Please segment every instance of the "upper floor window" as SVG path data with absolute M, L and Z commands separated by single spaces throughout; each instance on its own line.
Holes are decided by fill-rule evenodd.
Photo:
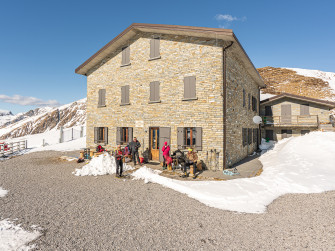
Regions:
M 105 102 L 106 90 L 104 89 L 99 89 L 98 94 L 98 107 L 102 107 L 105 106 Z
M 256 98 L 252 96 L 252 110 L 257 112 L 257 99 Z
M 246 105 L 246 93 L 244 88 L 243 90 L 243 107 L 247 106 Z
M 155 37 L 150 40 L 150 59 L 156 59 L 160 58 L 160 39 L 159 37 Z
M 121 65 L 124 66 L 129 65 L 130 63 L 130 47 L 128 46 L 124 47 L 122 49 L 122 60 Z
M 301 104 L 300 107 L 300 115 L 307 116 L 305 115 L 310 115 L 309 108 L 309 104 Z
M 196 77 L 194 76 L 189 76 L 184 78 L 184 99 L 182 100 L 190 100 L 197 99 L 196 94 Z
M 122 86 L 121 89 L 121 105 L 125 105 L 130 104 L 129 97 L 129 85 L 125 85 L 127 86 Z
M 160 100 L 160 83 L 159 81 L 155 81 L 150 83 L 150 102 L 159 102 Z
M 248 108 L 250 111 L 251 107 L 251 96 L 249 92 L 248 97 Z

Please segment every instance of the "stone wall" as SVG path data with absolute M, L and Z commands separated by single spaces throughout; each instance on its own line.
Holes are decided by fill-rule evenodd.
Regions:
M 116 127 L 133 127 L 133 135 L 137 137 L 142 145 L 140 152 L 149 147 L 149 127 L 171 127 L 171 144 L 172 150 L 177 150 L 177 127 L 202 127 L 202 151 L 198 152 L 199 157 L 210 167 L 216 169 L 222 169 L 223 163 L 222 153 L 223 147 L 223 111 L 221 91 L 222 87 L 222 42 L 210 39 L 170 35 L 161 35 L 160 46 L 160 52 L 161 58 L 156 60 L 149 60 L 150 48 L 150 38 L 155 34 L 140 33 L 133 40 L 129 41 L 130 49 L 130 65 L 121 67 L 121 48 L 99 65 L 92 69 L 87 78 L 87 147 L 95 148 L 94 139 L 94 127 L 108 127 L 108 149 L 114 148 L 116 144 Z M 187 76 L 196 76 L 196 86 L 197 100 L 183 101 L 184 86 L 183 79 Z M 160 103 L 149 103 L 149 86 L 152 81 L 160 81 Z M 121 89 L 122 85 L 130 85 L 130 105 L 120 106 L 121 100 Z M 106 89 L 106 107 L 98 107 L 98 89 Z M 208 155 L 214 149 L 219 152 L 217 165 L 211 165 Z M 135 127 L 136 121 L 141 121 L 143 127 Z
M 258 115 L 259 103 L 259 88 L 255 81 L 251 77 L 249 73 L 245 69 L 239 59 L 231 53 L 228 48 L 227 53 L 227 164 L 231 165 L 252 153 L 257 149 L 257 143 L 253 143 L 249 145 L 243 146 L 242 141 L 242 128 L 258 128 L 260 127 L 253 122 L 253 117 Z M 250 104 L 250 108 L 249 110 L 248 97 L 249 94 L 257 99 L 257 111 L 252 111 L 252 103 Z M 246 96 L 245 106 L 243 106 L 243 89 L 245 90 Z

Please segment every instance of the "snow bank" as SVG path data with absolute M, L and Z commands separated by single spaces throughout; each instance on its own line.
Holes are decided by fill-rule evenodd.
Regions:
M 274 147 L 274 146 L 276 142 L 271 140 L 268 141 L 268 142 L 263 138 L 262 137 L 261 145 L 259 145 L 260 150 L 268 150 L 273 147 Z
M 57 143 L 43 147 L 44 146 L 37 147 L 32 149 L 29 153 L 33 152 L 46 151 L 52 150 L 55 151 L 72 151 L 79 150 L 86 147 L 86 137 L 83 137 L 75 140 L 62 143 Z
M 209 206 L 221 209 L 249 213 L 262 213 L 266 211 L 266 207 L 275 199 L 282 195 L 289 193 L 318 193 L 335 189 L 335 133 L 331 132 L 313 132 L 304 136 L 298 137 L 294 137 L 278 142 L 272 149 L 259 158 L 263 165 L 263 171 L 261 175 L 253 178 L 238 179 L 225 181 L 181 181 L 163 177 L 149 169 L 144 167 L 131 174 L 137 179 L 143 179 L 147 182 L 157 183 L 185 194 Z
M 80 169 L 76 169 L 73 173 L 77 176 L 82 176 L 91 175 L 95 176 L 100 175 L 112 174 L 116 173 L 116 165 L 115 158 L 107 153 L 104 153 L 98 157 L 94 157 L 88 164 L 84 166 Z M 133 170 L 134 168 L 124 163 L 123 166 L 123 171 Z
M 0 197 L 2 197 L 6 196 L 6 195 L 8 192 L 9 191 L 3 190 L 0 186 Z
M 34 245 L 30 246 L 24 245 L 32 241 L 41 235 L 37 229 L 33 230 L 32 232 L 28 232 L 21 228 L 20 225 L 16 225 L 12 222 L 7 220 L 4 220 L 0 221 L 0 250 L 29 250 L 35 247 Z

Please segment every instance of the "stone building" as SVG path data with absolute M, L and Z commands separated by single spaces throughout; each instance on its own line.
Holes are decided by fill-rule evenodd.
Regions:
M 193 27 L 173 25 L 135 24 L 131 25 L 76 69 L 76 73 L 87 76 L 87 147 L 95 148 L 97 144 L 105 145 L 108 150 L 119 144 L 126 145 L 135 135 L 142 145 L 140 152 L 148 151 L 152 160 L 162 160 L 160 148 L 166 140 L 171 146 L 172 150 L 194 147 L 200 158 L 209 169 L 222 169 L 242 159 L 255 150 L 259 139 L 258 126 L 251 120 L 259 112 L 259 89 L 264 86 L 263 81 L 233 32 L 228 29 Z
M 335 130 L 331 122 L 330 110 L 335 108 L 335 102 L 331 102 L 323 100 L 311 98 L 285 93 L 284 93 L 265 100 L 261 101 L 260 110 L 260 115 L 263 116 L 262 137 L 271 140 L 279 140 L 293 136 L 299 136 L 317 130 Z

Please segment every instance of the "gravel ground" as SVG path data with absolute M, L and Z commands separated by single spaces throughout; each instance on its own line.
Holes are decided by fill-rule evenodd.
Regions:
M 89 176 L 81 177 L 74 176 L 72 172 L 82 164 L 60 161 L 58 157 L 65 154 L 58 152 L 37 152 L 0 162 L 0 185 L 9 191 L 8 195 L 0 200 L 0 217 L 5 218 L 16 219 L 27 229 L 32 225 L 38 225 L 44 229 L 42 236 L 34 242 L 40 250 L 209 250 L 335 250 L 335 191 L 318 194 L 284 195 L 272 203 L 265 214 L 243 214 L 211 208 L 184 195 L 156 184 L 145 184 L 141 181 L 115 179 L 113 175 L 94 177 Z

